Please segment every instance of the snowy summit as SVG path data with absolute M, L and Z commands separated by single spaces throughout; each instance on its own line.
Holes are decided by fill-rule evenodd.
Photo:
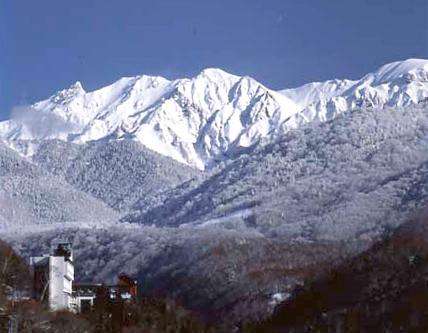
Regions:
M 237 149 L 250 146 L 262 139 L 274 139 L 288 130 L 307 122 L 328 120 L 343 112 L 360 107 L 400 107 L 418 103 L 428 98 L 428 60 L 409 59 L 405 61 L 388 64 L 356 81 L 338 80 L 307 84 L 302 87 L 275 92 L 250 77 L 239 77 L 218 69 L 205 69 L 195 77 L 171 81 L 164 78 L 146 75 L 123 78 L 108 86 L 92 92 L 86 92 L 79 81 L 67 89 L 60 91 L 46 100 L 38 102 L 28 108 L 20 110 L 9 120 L 0 123 L 0 138 L 6 141 L 56 139 L 77 143 L 82 143 L 103 139 L 113 140 L 122 139 L 136 140 L 151 150 L 197 168 L 204 169 L 212 165 Z

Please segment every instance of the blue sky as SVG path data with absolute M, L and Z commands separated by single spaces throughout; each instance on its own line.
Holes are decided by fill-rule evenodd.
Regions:
M 44 98 L 78 80 L 82 82 L 86 91 L 108 84 L 121 77 L 142 74 L 154 74 L 172 78 L 195 75 L 205 67 L 220 67 L 232 73 L 250 75 L 273 89 L 298 86 L 306 82 L 334 78 L 357 78 L 387 62 L 409 58 L 428 58 L 428 1 L 424 0 L 263 0 L 174 0 L 170 1 L 158 0 L 77 0 L 69 1 L 47 0 L 2 0 L 0 6 L 0 119 L 5 119 L 13 106 L 31 103 Z

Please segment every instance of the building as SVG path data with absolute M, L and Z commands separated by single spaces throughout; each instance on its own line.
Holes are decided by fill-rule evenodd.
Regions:
M 132 300 L 136 300 L 138 295 L 137 281 L 126 274 L 121 272 L 118 277 L 117 285 L 113 286 L 110 286 L 110 294 L 112 299 L 118 298 L 123 301 Z
M 74 283 L 74 270 L 72 244 L 68 242 L 57 242 L 52 245 L 50 254 L 30 258 L 30 263 L 33 273 L 33 298 L 48 305 L 49 309 L 53 311 L 62 310 L 68 310 L 80 313 L 86 313 L 92 310 L 96 303 L 106 302 L 118 308 L 126 302 L 131 302 L 136 300 L 138 296 L 137 281 L 122 272 L 118 277 L 117 284 L 113 285 L 106 285 L 99 283 Z
M 72 294 L 72 286 L 74 278 L 74 271 L 72 247 L 71 243 L 67 242 L 56 242 L 51 249 L 51 253 L 43 256 L 30 258 L 30 265 L 34 273 L 33 278 L 33 297 L 39 301 L 47 303 L 50 310 L 54 311 L 59 310 L 73 310 L 75 306 Z
M 102 288 L 102 284 L 75 283 L 73 283 L 73 293 L 72 293 L 74 301 L 75 307 L 75 311 L 79 313 L 89 313 L 94 305 L 98 290 Z
M 136 280 L 123 273 L 118 276 L 117 284 L 113 285 L 106 285 L 99 283 L 73 283 L 73 290 L 72 294 L 76 312 L 82 313 L 86 313 L 90 311 L 97 301 L 100 301 L 100 297 L 112 304 L 116 304 L 126 302 L 136 301 L 138 296 L 137 282 Z

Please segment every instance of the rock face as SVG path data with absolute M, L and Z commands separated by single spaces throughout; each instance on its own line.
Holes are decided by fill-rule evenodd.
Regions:
M 289 130 L 314 120 L 323 121 L 334 118 L 339 114 L 359 107 L 370 108 L 401 107 L 419 103 L 428 97 L 428 60 L 409 59 L 405 61 L 388 64 L 356 81 L 344 80 L 333 80 L 320 83 L 311 83 L 298 88 L 274 92 L 251 78 L 232 75 L 218 69 L 206 69 L 194 78 L 171 81 L 160 77 L 142 76 L 123 78 L 111 85 L 92 92 L 86 92 L 79 82 L 47 99 L 17 111 L 13 119 L 0 123 L 0 137 L 7 141 L 22 140 L 59 139 L 75 143 L 82 143 L 103 139 L 113 140 L 122 139 L 133 139 L 152 150 L 181 162 L 200 169 L 208 168 L 244 147 L 249 147 L 264 139 L 275 139 Z

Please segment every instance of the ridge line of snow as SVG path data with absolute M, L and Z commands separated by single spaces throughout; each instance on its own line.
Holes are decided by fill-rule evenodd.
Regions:
M 111 140 L 129 138 L 136 140 L 151 150 L 197 168 L 204 169 L 216 160 L 225 158 L 228 152 L 255 144 L 261 139 L 272 140 L 289 130 L 311 121 L 323 121 L 334 118 L 339 114 L 357 108 L 405 107 L 428 99 L 428 60 L 418 58 L 387 64 L 355 81 L 334 79 L 323 82 L 312 82 L 297 88 L 273 91 L 249 76 L 237 76 L 215 68 L 206 68 L 192 78 L 171 80 L 158 76 L 142 75 L 122 78 L 109 85 L 90 92 L 85 91 L 78 80 L 68 88 L 60 91 L 47 99 L 34 104 L 14 118 L 0 123 L 0 138 L 6 141 L 57 139 L 79 143 L 107 139 Z

